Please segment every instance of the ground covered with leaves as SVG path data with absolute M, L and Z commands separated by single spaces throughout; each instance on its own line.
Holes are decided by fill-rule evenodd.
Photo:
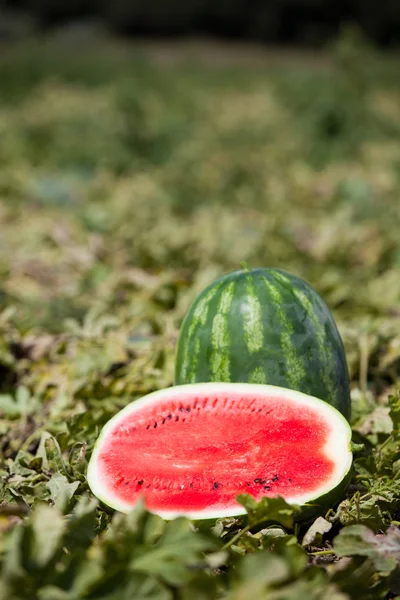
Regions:
M 308 64 L 286 62 L 254 66 L 194 65 L 184 59 L 177 65 L 153 64 L 138 52 L 118 44 L 72 49 L 48 43 L 4 50 L 0 61 L 0 598 L 7 600 L 131 600 L 279 600 L 330 600 L 395 598 L 400 592 L 400 89 L 397 60 L 380 56 L 344 37 L 324 61 Z M 114 513 L 90 496 L 85 476 L 87 463 L 101 427 L 117 410 L 148 392 L 172 385 L 176 339 L 182 319 L 194 296 L 218 275 L 237 268 L 244 259 L 252 266 L 273 266 L 289 270 L 310 282 L 331 306 L 345 344 L 352 384 L 354 441 L 357 445 L 352 483 L 343 502 L 307 526 L 296 524 L 296 510 L 280 499 L 264 500 L 258 505 L 248 497 L 241 498 L 248 511 L 247 519 L 230 518 L 199 528 L 184 518 L 166 522 L 140 508 L 128 516 Z

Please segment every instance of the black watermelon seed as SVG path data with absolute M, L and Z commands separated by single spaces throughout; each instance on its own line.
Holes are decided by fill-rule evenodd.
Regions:
M 153 426 L 155 428 L 157 428 L 157 422 L 155 422 Z
M 267 485 L 265 485 L 264 488 L 266 490 L 270 490 L 271 488 L 271 486 Z
M 214 482 L 213 487 L 213 489 L 216 489 L 214 490 L 218 489 L 219 485 L 217 482 Z
M 193 483 L 190 483 L 189 487 L 192 488 L 193 488 Z
M 246 485 L 249 486 L 252 484 L 249 482 L 247 482 Z
M 265 484 L 267 483 L 267 480 L 262 480 L 260 483 L 264 485 Z
M 145 480 L 139 480 L 138 483 L 138 485 L 141 485 L 139 486 L 143 485 L 144 481 Z
M 189 412 L 187 413 L 191 412 L 191 409 L 188 405 L 188 407 L 186 407 L 186 412 Z
M 182 412 L 184 411 L 184 407 L 182 405 L 180 408 L 179 406 L 179 411 Z
M 279 480 L 279 478 L 277 474 L 272 478 L 272 482 L 273 480 L 274 482 Z
M 165 418 L 162 420 L 162 424 L 165 424 L 166 419 Z
M 262 479 L 261 481 L 261 478 L 256 478 L 255 480 L 254 478 L 254 483 L 261 483 Z
M 125 485 L 129 485 L 130 483 L 130 481 L 126 481 L 125 484 Z
M 168 420 L 172 419 L 172 414 L 168 414 L 167 418 Z
M 146 429 L 150 429 L 150 425 L 148 425 L 147 424 Z
M 291 478 L 288 478 L 288 481 L 291 482 L 292 481 Z

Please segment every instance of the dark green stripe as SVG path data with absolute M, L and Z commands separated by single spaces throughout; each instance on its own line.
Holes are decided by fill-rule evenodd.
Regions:
M 328 402 L 347 414 L 347 410 L 343 402 L 346 382 L 341 383 L 338 373 L 340 372 L 342 377 L 347 373 L 347 365 L 340 364 L 338 369 L 337 358 L 344 354 L 341 345 L 341 341 L 329 309 L 311 286 L 297 278 L 292 278 L 283 273 L 279 272 L 274 275 L 294 297 L 298 305 L 297 309 L 302 309 L 305 316 L 298 315 L 297 322 L 302 322 L 304 330 L 301 335 L 303 339 L 303 349 L 298 347 L 299 352 L 302 352 L 307 362 L 307 374 L 306 381 L 309 382 L 307 392 Z
M 186 345 L 180 344 L 178 351 L 177 364 L 182 364 L 179 375 L 180 382 L 193 381 L 193 374 L 197 371 L 200 355 L 201 345 L 198 340 L 199 330 L 206 329 L 208 316 L 212 300 L 217 293 L 223 282 L 219 284 L 211 287 L 205 290 L 196 303 L 191 308 L 182 327 L 181 338 L 186 340 Z M 186 334 L 186 323 L 190 323 Z

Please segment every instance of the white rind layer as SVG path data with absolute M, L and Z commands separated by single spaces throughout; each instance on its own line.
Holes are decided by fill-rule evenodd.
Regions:
M 326 483 L 310 494 L 302 494 L 286 497 L 286 501 L 291 504 L 303 505 L 318 499 L 338 486 L 350 470 L 352 463 L 351 440 L 351 429 L 347 421 L 338 410 L 321 400 L 297 391 L 275 386 L 243 383 L 223 383 L 209 382 L 175 386 L 148 394 L 142 398 L 131 403 L 114 416 L 103 428 L 96 443 L 88 466 L 87 477 L 88 483 L 93 493 L 105 504 L 121 512 L 130 513 L 136 506 L 120 500 L 101 480 L 101 476 L 98 470 L 98 458 L 102 447 L 102 443 L 116 426 L 125 420 L 127 416 L 140 411 L 143 406 L 155 406 L 162 401 L 169 400 L 177 401 L 181 395 L 187 399 L 188 395 L 212 394 L 219 395 L 233 393 L 246 396 L 271 398 L 278 397 L 284 397 L 299 405 L 299 410 L 303 407 L 317 408 L 319 414 L 327 423 L 332 428 L 324 448 L 325 455 L 335 464 L 335 469 Z M 241 505 L 237 504 L 221 512 L 221 508 L 217 510 L 185 511 L 156 511 L 160 516 L 168 520 L 182 515 L 195 520 L 244 515 L 246 511 Z

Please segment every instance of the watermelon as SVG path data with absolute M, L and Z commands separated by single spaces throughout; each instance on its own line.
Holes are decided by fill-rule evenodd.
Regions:
M 289 389 L 266 385 L 210 382 L 177 386 L 155 392 L 127 405 L 104 426 L 91 457 L 88 469 L 88 482 L 93 493 L 107 505 L 122 512 L 129 512 L 142 497 L 148 510 L 168 519 L 183 515 L 193 519 L 207 519 L 245 514 L 245 510 L 235 497 L 246 492 L 259 501 L 263 496 L 282 496 L 287 502 L 302 505 L 312 502 L 313 506 L 327 508 L 339 499 L 347 482 L 352 463 L 351 432 L 348 422 L 337 410 L 321 400 Z
M 213 282 L 196 298 L 183 321 L 177 346 L 175 380 L 175 385 L 208 381 L 243 382 L 275 385 L 300 391 L 324 400 L 336 408 L 349 420 L 351 411 L 349 377 L 343 344 L 331 313 L 326 304 L 310 285 L 296 276 L 280 270 L 269 268 L 258 268 L 251 270 L 242 270 L 230 273 Z

